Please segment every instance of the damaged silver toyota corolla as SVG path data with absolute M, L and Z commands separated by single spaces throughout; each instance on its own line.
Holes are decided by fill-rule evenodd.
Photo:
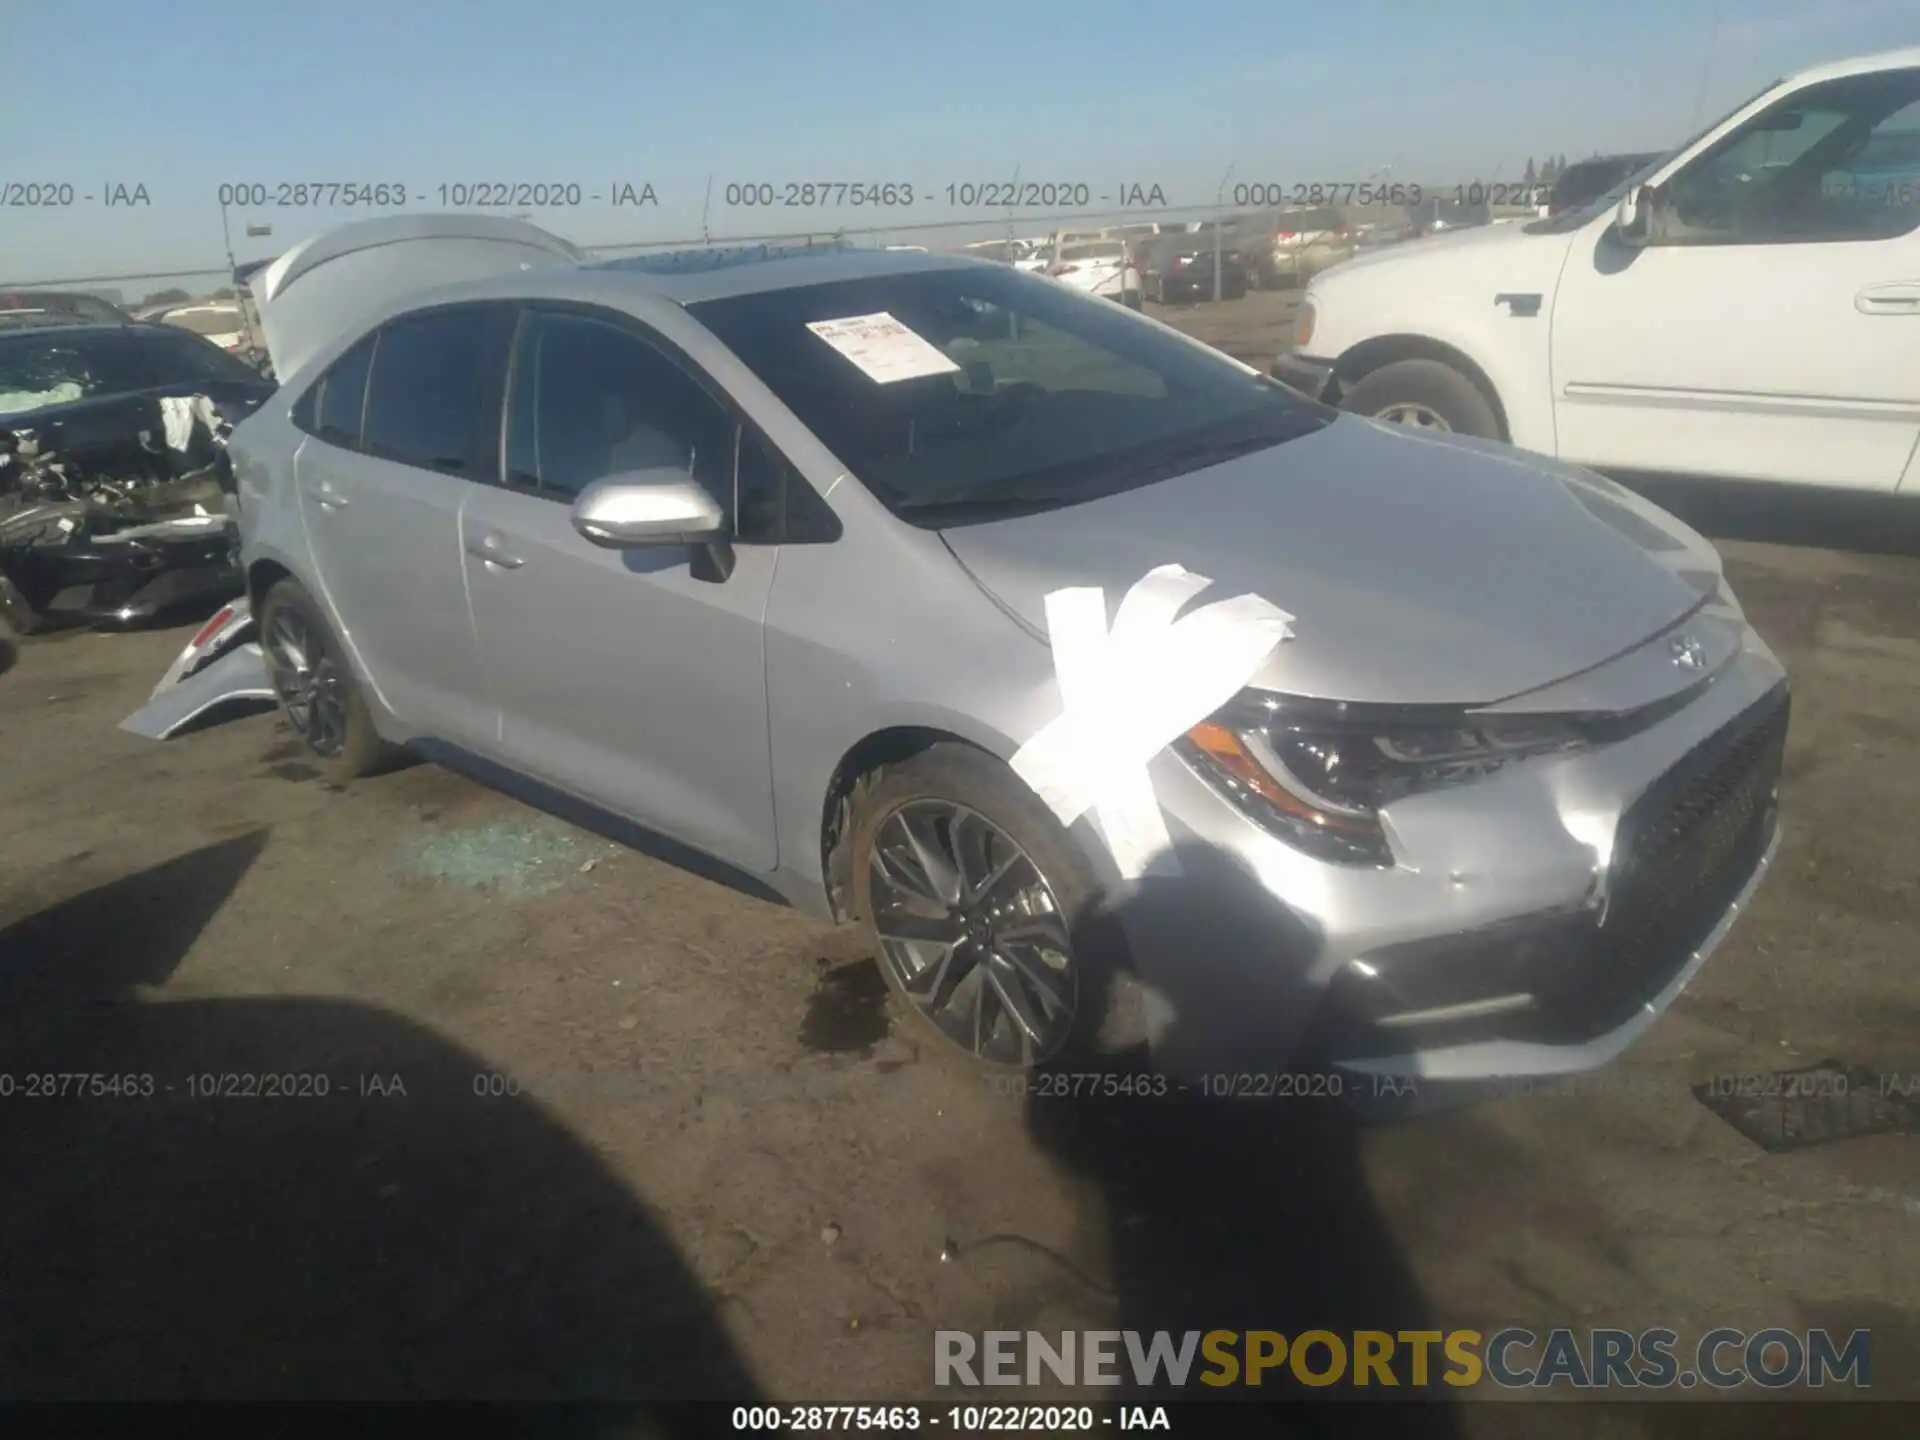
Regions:
M 238 689 L 272 693 L 320 759 L 350 777 L 409 747 L 557 809 L 669 836 L 795 905 L 868 925 L 895 996 L 935 1033 L 989 1064 L 1069 1066 L 1095 1046 L 1146 1041 L 1162 1066 L 1203 1074 L 1309 1055 L 1355 1070 L 1463 1078 L 1587 1069 L 1619 1053 L 1687 983 L 1745 904 L 1772 856 L 1789 694 L 1781 665 L 1744 619 L 1709 544 L 1669 516 L 1604 479 L 1486 442 L 1422 435 L 1326 410 L 1159 323 L 1001 266 L 933 254 L 710 252 L 590 265 L 553 237 L 515 222 L 420 216 L 347 227 L 282 258 L 257 292 L 283 390 L 233 436 L 248 583 L 264 654 L 231 616 L 197 639 Z M 189 655 L 143 724 L 163 735 L 218 702 L 226 684 Z

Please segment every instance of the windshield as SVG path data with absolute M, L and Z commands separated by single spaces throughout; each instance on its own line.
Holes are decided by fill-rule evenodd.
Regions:
M 138 355 L 123 330 L 80 335 L 36 334 L 0 336 L 0 423 L 37 410 L 99 396 L 139 390 L 151 383 Z
M 1617 206 L 1622 196 L 1632 187 L 1647 183 L 1653 174 L 1670 162 L 1676 156 L 1690 149 L 1715 130 L 1784 83 L 1784 78 L 1777 78 L 1669 152 L 1664 152 L 1623 178 L 1610 188 L 1587 203 L 1550 218 L 1533 222 L 1524 227 L 1528 234 L 1556 234 L 1578 229 Z
M 935 527 L 977 514 L 1082 502 L 1296 438 L 1329 424 L 1335 414 L 1224 358 L 1140 321 L 1113 304 L 1019 272 L 970 267 L 890 275 L 699 302 L 688 309 L 742 360 L 884 504 L 915 523 Z M 811 327 L 842 322 L 825 336 Z

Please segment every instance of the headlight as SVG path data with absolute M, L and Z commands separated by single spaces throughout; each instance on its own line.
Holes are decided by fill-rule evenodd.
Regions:
M 1314 333 L 1316 317 L 1315 307 L 1310 299 L 1303 299 L 1297 309 L 1294 339 L 1295 349 L 1304 353 L 1306 347 L 1311 341 Z
M 1175 742 L 1175 750 L 1218 791 L 1271 832 L 1315 857 L 1345 864 L 1387 866 L 1393 863 L 1378 811 L 1406 796 L 1483 779 L 1523 759 L 1586 749 L 1594 738 L 1576 719 L 1474 716 L 1461 713 L 1398 717 L 1388 710 L 1367 715 L 1346 707 L 1297 707 L 1263 698 L 1238 701 Z

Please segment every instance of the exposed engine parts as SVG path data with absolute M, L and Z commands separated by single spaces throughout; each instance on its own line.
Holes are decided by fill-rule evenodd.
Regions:
M 135 624 L 188 601 L 240 591 L 234 521 L 227 510 L 232 488 L 224 445 L 234 426 L 208 396 L 131 396 L 109 427 L 91 424 L 83 435 L 68 437 L 60 425 L 0 430 L 0 609 L 18 632 L 31 633 L 59 616 L 97 624 Z

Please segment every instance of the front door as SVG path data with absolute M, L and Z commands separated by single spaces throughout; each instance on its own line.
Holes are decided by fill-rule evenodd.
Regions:
M 1657 192 L 1647 244 L 1630 249 L 1605 222 L 1576 237 L 1555 298 L 1551 344 L 1559 455 L 1594 466 L 1889 490 L 1897 486 L 1920 437 L 1920 181 L 1917 165 L 1905 185 L 1880 181 L 1888 153 L 1914 154 L 1920 135 L 1920 71 L 1904 69 L 1817 83 L 1781 99 L 1682 166 Z
M 633 322 L 573 312 L 527 312 L 516 340 L 507 401 L 504 485 L 477 490 L 461 517 L 463 556 L 477 639 L 499 713 L 498 749 L 508 764 L 734 864 L 769 871 L 777 864 L 762 623 L 779 547 L 735 541 L 733 571 L 723 580 L 699 579 L 686 546 L 609 550 L 586 541 L 570 524 L 570 503 L 584 485 L 610 474 L 664 466 L 684 469 L 731 506 L 739 428 L 730 410 Z

